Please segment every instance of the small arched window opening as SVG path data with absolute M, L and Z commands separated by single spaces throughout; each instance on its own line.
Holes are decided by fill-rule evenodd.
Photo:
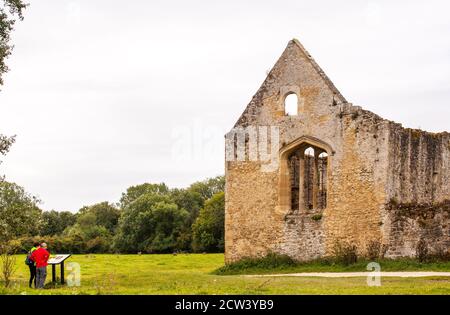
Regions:
M 285 115 L 291 116 L 295 116 L 298 115 L 298 98 L 296 94 L 294 93 L 290 93 L 292 94 L 287 95 L 284 102 L 285 111 Z
M 304 155 L 313 156 L 314 156 L 315 152 L 313 148 L 311 147 L 310 147 L 306 149 L 304 153 L 306 154 Z

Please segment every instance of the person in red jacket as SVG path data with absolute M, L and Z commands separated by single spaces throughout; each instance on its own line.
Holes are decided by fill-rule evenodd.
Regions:
M 36 264 L 36 283 L 35 287 L 39 289 L 44 288 L 44 286 L 47 274 L 47 267 L 50 254 L 47 250 L 47 244 L 45 243 L 41 243 L 40 247 L 32 253 L 31 258 Z

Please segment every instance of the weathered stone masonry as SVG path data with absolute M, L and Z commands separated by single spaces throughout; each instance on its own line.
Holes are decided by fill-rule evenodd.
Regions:
M 448 251 L 450 246 L 449 212 L 450 208 L 450 134 L 446 132 L 435 134 L 403 127 L 347 102 L 309 54 L 297 40 L 292 40 L 236 124 L 235 128 L 274 126 L 279 128 L 279 162 L 276 169 L 268 171 L 262 168 L 268 162 L 248 158 L 244 160 L 227 160 L 226 165 L 226 262 L 232 262 L 244 257 L 256 257 L 272 252 L 286 254 L 298 260 L 308 260 L 328 255 L 337 241 L 352 241 L 363 255 L 368 242 L 379 241 L 387 247 L 387 257 L 414 256 L 419 240 L 425 241 L 431 251 Z M 285 115 L 285 97 L 294 93 L 298 98 L 298 115 Z

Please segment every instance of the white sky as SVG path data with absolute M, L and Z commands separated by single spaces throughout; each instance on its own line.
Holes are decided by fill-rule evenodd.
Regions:
M 165 182 L 171 186 L 183 187 L 195 181 L 223 173 L 223 135 L 235 122 L 292 37 L 298 38 L 318 62 L 348 101 L 407 126 L 433 131 L 450 130 L 450 5 L 448 1 L 214 1 L 205 1 L 28 0 L 32 3 L 13 35 L 15 50 L 8 63 L 11 69 L 0 92 L 0 133 L 17 135 L 17 142 L 0 167 L 0 172 L 43 200 L 42 208 L 77 211 L 81 206 L 106 200 L 115 202 L 128 186 L 146 182 Z M 183 152 L 177 159 L 174 152 Z

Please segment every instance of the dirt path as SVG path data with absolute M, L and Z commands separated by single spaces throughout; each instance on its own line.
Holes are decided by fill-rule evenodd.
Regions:
M 373 272 L 342 272 L 338 273 L 334 272 L 318 272 L 316 273 L 303 273 L 281 274 L 253 275 L 245 275 L 245 277 L 317 277 L 334 278 L 357 277 L 364 277 L 377 275 Z M 446 277 L 450 277 L 450 272 L 382 272 L 378 276 L 385 277 L 426 277 L 435 276 Z

